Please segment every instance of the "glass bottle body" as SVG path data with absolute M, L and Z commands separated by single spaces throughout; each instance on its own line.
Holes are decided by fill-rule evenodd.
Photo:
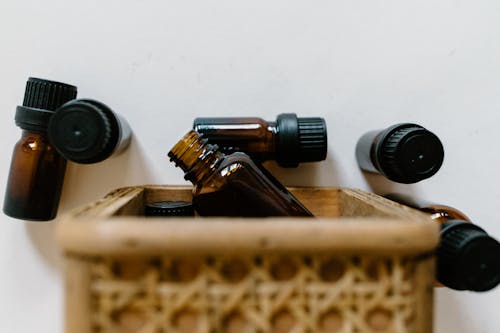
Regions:
M 66 161 L 54 148 L 49 142 L 46 133 L 42 131 L 23 130 L 21 138 L 16 144 L 13 152 L 5 196 L 3 209 L 5 214 L 20 219 L 40 221 L 53 219 L 56 215 L 61 193 L 66 166 Z
M 270 180 L 251 160 L 245 153 L 233 153 L 225 158 L 213 174 L 208 177 L 203 182 L 196 184 L 193 194 L 193 202 L 199 214 L 206 216 L 238 216 L 255 217 L 278 216 L 313 216 L 286 188 L 276 186 L 277 181 Z
M 211 144 L 217 144 L 220 151 L 226 154 L 230 154 L 234 152 L 244 152 L 252 155 L 254 159 L 261 161 L 272 159 L 276 152 L 277 138 L 277 128 L 275 122 L 268 122 L 260 118 L 254 117 L 244 117 L 238 118 L 223 117 L 219 118 L 196 118 L 192 129 L 208 138 Z

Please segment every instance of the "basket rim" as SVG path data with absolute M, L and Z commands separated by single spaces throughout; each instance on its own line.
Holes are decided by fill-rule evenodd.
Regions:
M 388 217 L 367 217 L 303 218 L 276 217 L 270 218 L 216 218 L 188 219 L 184 218 L 154 219 L 129 216 L 112 216 L 119 208 L 138 197 L 147 189 L 190 190 L 189 186 L 144 185 L 138 186 L 122 187 L 111 192 L 104 198 L 72 211 L 63 218 L 57 228 L 57 241 L 64 251 L 81 255 L 102 256 L 181 254 L 186 255 L 212 254 L 303 253 L 321 253 L 394 255 L 431 253 L 437 246 L 439 239 L 439 226 L 424 214 L 365 191 L 338 187 L 295 187 L 291 189 L 340 191 L 357 198 L 368 201 L 379 209 L 388 211 Z

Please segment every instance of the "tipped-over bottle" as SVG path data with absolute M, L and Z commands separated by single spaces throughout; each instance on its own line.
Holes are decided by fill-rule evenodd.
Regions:
M 194 131 L 190 131 L 172 148 L 168 155 L 174 163 L 185 172 L 185 179 L 190 181 L 194 184 L 193 193 L 193 203 L 196 210 L 201 216 L 233 216 L 254 217 L 277 216 L 313 216 L 310 212 L 283 186 L 269 174 L 265 173 L 252 161 L 248 155 L 239 152 L 227 155 L 219 151 L 216 145 L 209 144 L 202 135 Z
M 298 118 L 295 113 L 279 114 L 277 120 L 273 122 L 254 117 L 226 117 L 195 118 L 192 128 L 206 137 L 209 143 L 218 145 L 221 151 L 227 154 L 239 151 L 247 154 L 257 161 L 276 160 L 281 167 L 297 167 L 299 163 L 319 161 L 326 159 L 327 149 L 327 132 L 325 119 L 317 117 Z
M 84 164 L 88 164 L 100 162 L 114 155 L 117 155 L 127 148 L 131 140 L 131 131 L 130 127 L 125 119 L 113 111 L 106 105 L 98 101 L 87 99 L 77 99 L 69 102 L 57 109 L 55 113 L 51 118 L 48 128 L 48 133 L 50 140 L 60 154 L 70 161 Z
M 385 196 L 389 199 L 420 210 L 431 215 L 431 219 L 441 224 L 440 241 L 437 251 L 437 280 L 447 287 L 458 290 L 485 291 L 495 288 L 500 282 L 500 243 L 492 237 L 488 235 L 486 231 L 471 222 L 465 214 L 458 210 L 449 206 L 427 202 L 399 194 L 393 194 Z
M 374 173 L 378 173 L 395 182 L 408 184 L 415 183 L 433 176 L 440 168 L 443 162 L 444 156 L 444 151 L 442 143 L 436 135 L 419 125 L 408 123 L 398 124 L 382 130 L 371 131 L 363 135 L 359 140 L 356 147 L 356 156 L 358 164 L 362 170 Z

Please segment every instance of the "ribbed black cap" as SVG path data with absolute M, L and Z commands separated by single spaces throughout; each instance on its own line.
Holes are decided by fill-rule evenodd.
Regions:
M 317 117 L 309 117 L 299 118 L 293 113 L 281 114 L 277 117 L 278 140 L 277 161 L 282 167 L 296 167 L 301 162 L 307 162 L 320 161 L 325 159 L 327 154 L 327 131 L 325 119 Z
M 414 124 L 399 124 L 386 129 L 379 141 L 377 154 L 379 161 L 380 170 L 388 179 L 401 183 L 414 183 L 433 176 L 440 168 L 444 159 L 444 149 L 442 143 L 436 135 L 421 126 Z
M 437 250 L 437 276 L 439 281 L 450 288 L 458 290 L 485 291 L 495 288 L 500 282 L 500 243 L 491 237 L 482 229 L 474 224 L 459 220 L 453 220 L 443 224 L 441 232 L 441 237 L 440 244 Z
M 146 204 L 144 208 L 146 216 L 194 216 L 194 209 L 192 203 L 184 201 L 162 201 L 160 202 L 155 202 Z
M 27 82 L 23 104 L 24 107 L 27 107 L 54 111 L 59 107 L 65 103 L 76 98 L 77 93 L 77 89 L 75 86 L 59 82 L 30 77 Z
M 23 105 L 16 108 L 15 121 L 16 125 L 26 130 L 45 131 L 52 116 L 55 109 L 56 109 L 67 101 L 76 98 L 77 91 L 76 87 L 68 84 L 52 81 L 35 78 L 29 78 L 26 85 Z
M 119 132 L 116 121 L 112 112 L 107 106 L 102 103 L 92 100 L 81 99 L 71 101 L 58 108 L 50 120 L 48 128 L 48 133 L 50 141 L 62 156 L 71 161 L 86 164 L 95 163 L 103 160 L 109 157 L 112 153 L 119 137 Z
M 16 125 L 23 129 L 29 130 L 42 131 L 46 131 L 49 122 L 54 112 L 46 110 L 40 109 L 30 108 L 21 106 L 17 106 L 15 116 L 15 121 Z

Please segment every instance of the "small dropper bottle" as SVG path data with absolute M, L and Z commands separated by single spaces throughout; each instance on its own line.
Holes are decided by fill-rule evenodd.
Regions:
M 415 183 L 433 176 L 440 168 L 443 162 L 444 156 L 444 151 L 442 143 L 436 135 L 417 124 L 405 123 L 391 126 L 385 129 L 372 131 L 366 133 L 360 138 L 356 146 L 356 157 L 359 167 L 365 171 L 380 174 L 395 182 L 408 184 Z
M 500 243 L 478 226 L 472 223 L 464 213 L 452 207 L 416 199 L 400 194 L 389 194 L 386 198 L 422 211 L 429 214 L 431 219 L 441 224 L 440 244 L 437 250 L 437 280 L 447 287 L 458 290 L 485 291 L 495 288 L 500 282 Z
M 281 167 L 297 167 L 299 163 L 325 160 L 327 153 L 327 131 L 325 119 L 317 117 L 309 117 L 303 118 L 291 113 L 279 114 L 276 121 L 266 121 L 261 118 L 251 117 L 223 117 L 195 118 L 192 128 L 199 133 L 203 134 L 210 144 L 217 144 L 222 152 L 229 154 L 235 152 L 244 152 L 257 161 L 262 162 L 266 160 L 276 160 Z
M 26 87 L 23 105 L 16 108 L 15 122 L 22 130 L 22 136 L 14 147 L 4 200 L 3 210 L 6 215 L 23 220 L 46 221 L 53 219 L 56 215 L 61 193 L 66 167 L 66 161 L 56 150 L 48 139 L 47 128 L 50 119 L 57 108 L 66 102 L 76 98 L 77 87 L 63 83 L 35 78 L 29 78 Z

